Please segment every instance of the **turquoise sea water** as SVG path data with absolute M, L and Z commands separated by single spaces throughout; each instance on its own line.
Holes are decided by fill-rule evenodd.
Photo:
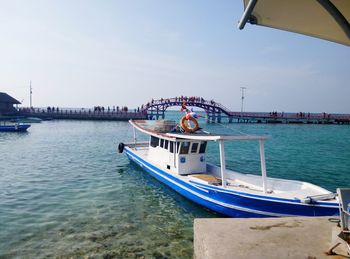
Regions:
M 191 258 L 193 246 L 193 219 L 197 217 L 221 217 L 216 214 L 206 210 L 185 199 L 148 175 L 135 165 L 129 162 L 125 155 L 116 153 L 117 143 L 131 140 L 132 131 L 127 122 L 57 121 L 51 121 L 33 125 L 26 134 L 0 133 L 0 258 L 65 258 L 69 257 L 102 258 Z M 267 134 L 272 138 L 265 144 L 268 174 L 271 176 L 308 181 L 333 191 L 338 187 L 350 186 L 350 126 L 342 125 L 277 125 L 255 124 L 206 124 L 202 122 L 204 128 L 211 131 L 231 133 Z M 226 145 L 227 167 L 249 173 L 259 172 L 259 156 L 257 143 L 252 142 L 248 143 L 237 142 Z M 214 143 L 209 146 L 209 160 L 218 163 L 218 148 Z M 170 117 L 176 118 L 179 116 L 170 113 Z

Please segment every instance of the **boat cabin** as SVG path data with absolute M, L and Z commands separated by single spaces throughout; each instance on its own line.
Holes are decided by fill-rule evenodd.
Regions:
M 150 162 L 161 168 L 168 170 L 168 172 L 183 176 L 187 175 L 204 174 L 212 173 L 221 178 L 223 188 L 227 188 L 227 179 L 224 146 L 224 141 L 259 140 L 262 180 L 262 188 L 265 193 L 267 192 L 267 181 L 264 148 L 264 144 L 265 136 L 241 135 L 218 135 L 203 131 L 194 133 L 181 133 L 172 130 L 175 123 L 166 123 L 163 125 L 149 125 L 144 121 L 129 121 L 133 125 L 134 135 L 134 144 L 126 144 L 136 150 L 140 147 L 140 143 L 137 143 L 136 136 L 136 129 L 151 136 L 148 142 L 143 142 L 141 147 L 145 149 L 144 154 Z M 206 149 L 208 140 L 218 142 L 220 154 L 220 167 L 213 169 L 211 165 L 206 162 Z
M 151 135 L 149 143 L 148 159 L 153 162 L 158 164 L 162 163 L 161 166 L 165 167 L 173 173 L 177 173 L 181 175 L 186 175 L 196 173 L 202 173 L 206 171 L 206 150 L 207 142 L 205 141 L 193 140 L 189 141 L 181 140 L 174 138 L 155 136 Z

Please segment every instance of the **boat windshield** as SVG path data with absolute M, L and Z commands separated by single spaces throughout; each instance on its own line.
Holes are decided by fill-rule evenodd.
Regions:
M 207 143 L 206 141 L 201 141 L 199 152 L 200 153 L 205 153 L 206 149 Z
M 199 143 L 192 143 L 191 149 L 191 153 L 197 153 Z
M 190 142 L 182 142 L 181 145 L 180 150 L 180 154 L 188 154 L 190 145 Z
M 152 136 L 151 137 L 150 145 L 153 147 L 157 147 L 159 144 L 159 138 Z

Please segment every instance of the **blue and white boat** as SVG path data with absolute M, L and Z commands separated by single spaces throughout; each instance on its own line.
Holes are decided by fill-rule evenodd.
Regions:
M 267 138 L 266 136 L 244 135 L 218 135 L 198 130 L 192 133 L 170 132 L 175 124 L 167 123 L 161 127 L 150 127 L 146 121 L 131 121 L 134 131 L 134 142 L 125 144 L 120 143 L 118 147 L 119 152 L 125 152 L 129 159 L 134 162 L 151 175 L 190 200 L 218 213 L 233 217 L 271 217 L 294 216 L 334 216 L 339 215 L 338 198 L 334 193 L 313 184 L 305 182 L 267 177 L 264 150 L 264 142 Z M 228 141 L 258 141 L 260 148 L 261 176 L 241 173 L 226 169 L 224 144 Z M 206 148 L 208 140 L 218 142 L 220 153 L 220 167 L 207 162 Z M 136 130 L 149 135 L 149 141 L 137 142 Z
M 24 123 L 20 123 L 16 122 L 17 123 L 12 123 L 4 121 L 0 122 L 0 132 L 23 132 L 27 131 L 27 129 L 32 125 Z

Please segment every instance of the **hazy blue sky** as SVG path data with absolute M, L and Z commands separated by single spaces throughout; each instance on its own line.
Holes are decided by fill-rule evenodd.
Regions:
M 213 99 L 234 110 L 240 110 L 240 86 L 246 87 L 245 111 L 272 111 L 337 112 L 350 113 L 350 48 L 339 44 L 304 36 L 248 24 L 244 30 L 237 30 L 237 24 L 243 12 L 242 0 L 217 1 L 197 0 L 168 0 L 82 1 L 16 0 L 6 1 L 0 0 L 0 91 L 6 92 L 29 106 L 29 81 L 32 80 L 34 106 L 91 107 L 96 105 L 137 107 L 153 98 L 184 96 L 201 96 L 207 99 Z

